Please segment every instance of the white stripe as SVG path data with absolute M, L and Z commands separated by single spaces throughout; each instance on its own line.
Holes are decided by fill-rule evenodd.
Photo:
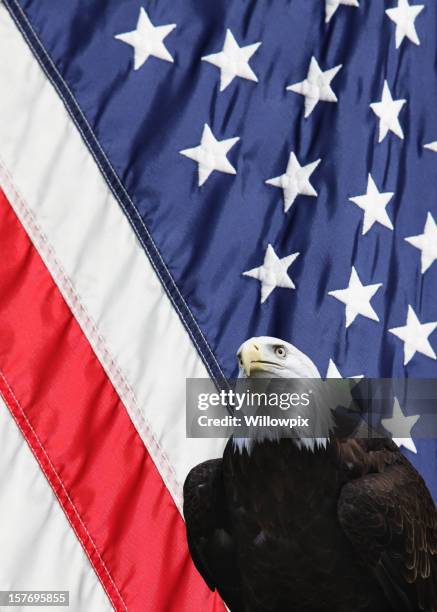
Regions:
M 129 223 L 108 188 L 61 101 L 42 71 L 4 8 L 0 7 L 0 80 L 2 91 L 0 98 L 0 156 L 10 176 L 3 174 L 0 180 L 19 217 L 38 249 L 120 395 L 130 415 L 179 507 L 181 502 L 181 486 L 190 467 L 207 458 L 219 456 L 223 448 L 223 440 L 190 440 L 185 438 L 185 378 L 207 376 L 206 369 L 157 278 Z
M 0 590 L 66 590 L 70 592 L 70 607 L 49 607 L 54 611 L 88 612 L 92 610 L 98 612 L 111 611 L 112 607 L 87 557 L 69 524 L 49 484 L 0 396 L 0 585 Z M 28 608 L 14 606 L 13 610 L 28 610 Z

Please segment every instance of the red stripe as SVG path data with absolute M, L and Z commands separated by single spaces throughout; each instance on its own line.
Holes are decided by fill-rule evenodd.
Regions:
M 216 594 L 211 594 L 195 569 L 188 552 L 183 521 L 120 400 L 73 316 L 2 192 L 0 191 L 0 362 L 0 390 L 16 421 L 45 474 L 88 556 L 115 609 L 146 612 L 211 612 L 224 609 Z

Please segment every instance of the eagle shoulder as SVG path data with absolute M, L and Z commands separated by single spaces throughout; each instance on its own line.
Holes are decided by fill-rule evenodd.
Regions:
M 422 610 L 429 612 L 437 612 L 437 510 L 424 481 L 415 469 L 390 440 L 355 440 L 339 444 L 339 457 L 351 474 L 351 478 L 342 488 L 338 503 L 338 519 L 344 531 L 364 563 L 372 568 L 388 599 L 395 609 L 406 612 Z
M 192 469 L 189 473 L 184 484 L 184 511 L 189 549 L 196 568 L 212 591 L 217 590 L 229 608 L 234 612 L 242 612 L 240 574 L 237 559 L 237 553 L 228 518 L 222 468 L 222 458 L 203 462 Z

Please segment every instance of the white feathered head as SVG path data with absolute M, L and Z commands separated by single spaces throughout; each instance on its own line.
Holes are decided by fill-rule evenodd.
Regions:
M 244 342 L 237 351 L 237 356 L 240 370 L 239 374 L 241 378 L 250 377 L 255 378 L 320 378 L 320 373 L 311 359 L 301 351 L 288 342 L 272 337 L 262 336 L 252 338 Z
M 309 449 L 313 451 L 320 446 L 326 447 L 329 434 L 333 426 L 333 420 L 329 403 L 324 401 L 323 381 L 315 364 L 307 355 L 291 344 L 275 337 L 262 336 L 252 338 L 244 342 L 237 351 L 240 379 L 293 379 L 294 391 L 308 391 L 308 386 L 303 379 L 312 379 L 311 384 L 314 392 L 313 399 L 306 409 L 299 408 L 302 414 L 310 418 L 312 425 L 311 429 L 313 436 L 307 437 L 308 429 L 301 432 L 300 438 L 294 441 L 301 447 Z M 241 451 L 245 448 L 249 453 L 255 439 L 235 438 L 234 445 Z M 260 441 L 265 435 L 270 439 L 280 439 L 281 431 L 277 429 L 260 435 Z M 284 389 L 290 389 L 290 384 L 284 380 Z

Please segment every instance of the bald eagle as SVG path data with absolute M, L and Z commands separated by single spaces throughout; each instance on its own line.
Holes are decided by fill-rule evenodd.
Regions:
M 437 612 L 437 510 L 424 481 L 390 439 L 339 438 L 335 432 L 335 421 L 326 417 L 328 425 L 325 442 L 316 444 L 294 439 L 266 440 L 228 440 L 222 459 L 207 461 L 190 470 L 184 486 L 184 510 L 189 548 L 196 567 L 212 591 L 216 589 L 232 612 Z M 309 358 L 289 343 L 270 337 L 259 337 L 246 341 L 237 354 L 241 377 L 320 377 L 317 368 Z

